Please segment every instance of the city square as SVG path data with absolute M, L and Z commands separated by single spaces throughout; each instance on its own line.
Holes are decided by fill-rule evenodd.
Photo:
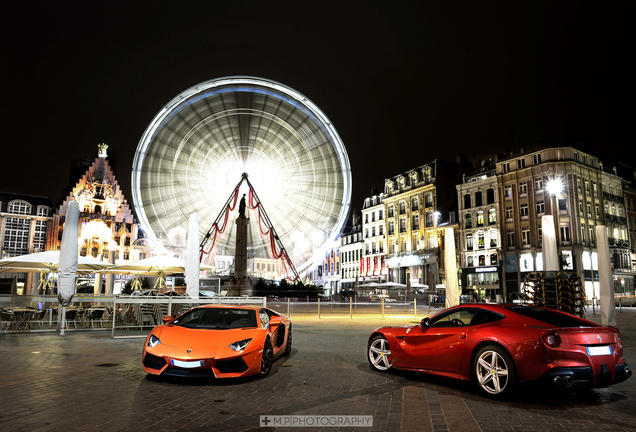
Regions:
M 0 338 L 3 372 L 0 378 L 2 409 L 0 421 L 4 431 L 48 431 L 71 430 L 122 431 L 152 430 L 191 431 L 322 430 L 445 431 L 632 431 L 634 422 L 633 399 L 636 395 L 636 381 L 632 379 L 608 388 L 563 395 L 533 387 L 524 388 L 507 400 L 491 400 L 479 395 L 474 384 L 410 372 L 379 373 L 372 371 L 364 355 L 369 332 L 382 325 L 405 325 L 420 321 L 405 316 L 354 315 L 353 319 L 342 313 L 319 317 L 303 312 L 296 314 L 291 310 L 294 325 L 294 347 L 291 356 L 277 360 L 269 377 L 222 380 L 151 380 L 143 373 L 140 360 L 143 338 L 112 339 L 108 331 L 69 331 L 63 339 L 53 333 L 1 334 Z M 266 428 L 259 421 L 264 415 L 373 415 L 373 428 Z M 625 308 L 617 315 L 628 365 L 636 361 L 636 308 Z M 600 315 L 588 310 L 587 318 L 600 323 Z

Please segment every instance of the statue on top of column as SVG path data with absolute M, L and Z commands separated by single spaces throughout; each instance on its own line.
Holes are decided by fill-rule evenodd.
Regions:
M 239 206 L 239 215 L 243 217 L 246 217 L 245 213 L 246 205 L 245 194 L 243 194 L 243 196 L 241 199 Z

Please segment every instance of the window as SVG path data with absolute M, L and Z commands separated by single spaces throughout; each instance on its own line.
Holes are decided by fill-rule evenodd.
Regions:
M 583 164 L 587 164 L 587 157 L 586 155 L 582 155 L 582 162 Z
M 476 206 L 478 207 L 483 205 L 482 194 L 482 192 L 481 191 L 477 191 L 475 194 L 475 198 Z
M 595 166 L 595 162 L 594 158 L 590 158 L 590 164 L 593 168 Z
M 514 237 L 514 232 L 512 231 L 508 231 L 507 234 L 507 246 L 510 248 L 514 248 L 515 244 Z
M 520 196 L 528 195 L 527 194 L 527 182 L 525 181 L 519 183 L 519 192 Z
M 506 162 L 502 164 L 503 173 L 507 173 L 510 172 L 510 166 L 509 162 Z
M 413 200 L 412 209 L 413 211 L 417 211 L 419 208 L 419 201 L 418 197 L 414 197 Z
M 589 196 L 590 196 L 590 186 L 588 181 L 585 181 L 585 187 L 586 195 Z
M 597 198 L 598 198 L 597 182 L 593 182 L 593 187 L 594 197 Z
M 400 214 L 405 214 L 406 209 L 406 205 L 405 201 L 401 201 L 400 204 Z
M 513 217 L 513 211 L 511 207 L 507 207 L 505 211 L 506 213 L 506 217 L 507 221 L 512 221 Z
M 467 267 L 473 267 L 473 256 L 468 256 L 467 259 Z
M 597 220 L 600 219 L 599 206 L 599 204 L 597 203 L 595 203 L 595 215 Z
M 406 218 L 404 217 L 402 218 L 400 218 L 400 232 L 406 232 Z
M 9 203 L 8 209 L 8 213 L 24 215 L 29 215 L 31 210 L 31 207 L 27 202 L 23 201 L 14 201 Z
M 483 232 L 482 233 L 478 233 L 478 248 L 480 249 L 484 249 L 485 247 L 485 236 Z
M 578 162 L 579 160 L 579 154 L 576 152 L 574 152 L 573 155 L 574 160 Z
M 534 165 L 538 165 L 541 164 L 541 154 L 536 154 L 534 155 L 533 156 L 533 163 Z
M 536 206 L 536 213 L 539 215 L 541 215 L 545 213 L 545 206 L 544 201 L 537 201 Z
M 527 228 L 523 228 L 522 231 L 522 240 L 523 246 L 530 246 L 530 230 Z
M 579 200 L 579 214 L 582 218 L 583 216 L 583 201 L 581 200 Z
M 368 213 L 366 214 L 365 215 L 365 223 L 368 223 L 369 221 Z
M 28 254 L 29 233 L 30 223 L 29 219 L 23 218 L 6 217 L 5 230 L 3 242 L 3 248 L 10 257 Z
M 484 255 L 480 255 L 479 258 L 479 266 L 485 266 L 485 257 Z
M 535 192 L 539 192 L 543 190 L 543 178 L 537 178 L 534 180 Z
M 538 245 L 541 246 L 542 244 L 542 227 L 540 226 L 537 227 L 538 241 Z
M 471 208 L 471 195 L 469 194 L 465 194 L 464 197 L 464 208 L 467 209 Z
M 592 217 L 592 211 L 591 202 L 589 201 L 587 201 L 587 215 L 588 217 Z
M 37 220 L 35 223 L 35 230 L 34 235 L 33 246 L 34 250 L 38 250 L 44 251 L 46 240 L 47 225 L 47 221 L 43 221 Z
M 581 228 L 581 237 L 582 243 L 584 243 L 585 245 L 586 239 L 585 240 L 586 235 L 586 230 L 584 225 L 582 225 Z
M 368 238 L 369 237 L 369 233 L 368 229 L 365 229 L 365 238 Z
M 490 247 L 493 248 L 497 247 L 497 240 L 498 236 L 496 231 L 492 231 L 490 234 Z
M 467 213 L 465 216 L 465 228 L 472 228 L 472 215 L 471 213 Z
M 394 207 L 395 206 L 391 205 L 389 207 L 388 217 L 393 217 L 394 215 Z
M 521 158 L 517 160 L 517 169 L 521 169 L 525 168 L 525 159 Z
M 413 225 L 412 229 L 416 230 L 419 229 L 419 215 L 415 214 L 414 216 L 413 214 Z
M 520 209 L 520 214 L 522 218 L 527 218 L 528 216 L 528 205 L 526 202 L 525 204 L 521 204 Z
M 379 219 L 383 219 L 383 210 L 379 210 Z
M 49 208 L 46 206 L 38 206 L 37 211 L 37 216 L 43 217 L 47 217 Z
M 593 226 L 589 226 L 589 236 L 590 244 L 593 245 L 594 243 L 594 228 Z
M 394 235 L 394 221 L 390 221 L 389 224 L 389 233 L 387 234 L 391 235 Z
M 504 198 L 507 200 L 511 200 L 512 198 L 512 185 L 506 185 L 504 188 Z
M 383 225 L 380 225 L 379 228 L 379 235 L 383 235 Z
M 562 225 L 560 228 L 561 239 L 562 243 L 566 243 L 565 242 L 569 243 L 571 240 L 570 233 L 570 229 L 569 225 Z
M 490 255 L 490 265 L 498 265 L 498 257 L 497 253 L 494 253 Z
M 558 207 L 560 212 L 567 212 L 567 207 L 566 200 L 564 199 L 558 199 Z
M 466 249 L 469 250 L 473 250 L 473 235 L 471 234 L 467 234 L 466 237 Z
M 580 178 L 577 178 L 577 189 L 579 194 L 583 193 L 582 192 L 581 186 L 581 182 Z
M 494 204 L 495 200 L 495 192 L 494 188 L 489 188 L 487 191 L 487 204 Z
M 477 214 L 477 226 L 480 227 L 484 225 L 484 215 L 483 211 L 479 211 Z
M 488 212 L 488 216 L 489 224 L 495 224 L 496 222 L 496 210 L 494 209 L 490 209 Z

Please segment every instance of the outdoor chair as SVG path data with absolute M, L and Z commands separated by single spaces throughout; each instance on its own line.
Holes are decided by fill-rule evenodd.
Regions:
M 12 329 L 15 319 L 12 313 L 4 311 L 0 311 L 0 330 L 3 329 L 8 330 Z
M 95 321 L 99 321 L 100 323 L 100 327 L 103 327 L 102 317 L 103 317 L 105 310 L 106 309 L 92 309 L 88 318 L 89 318 L 91 323 L 91 327 L 95 329 L 94 325 Z
M 73 323 L 75 329 L 77 329 L 77 324 L 76 319 L 78 311 L 78 309 L 67 309 L 66 312 L 65 317 L 66 323 L 66 327 L 69 328 L 69 323 Z

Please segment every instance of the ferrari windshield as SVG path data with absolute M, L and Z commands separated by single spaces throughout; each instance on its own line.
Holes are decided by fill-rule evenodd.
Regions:
M 256 311 L 247 309 L 221 308 L 198 308 L 189 311 L 173 321 L 169 324 L 190 328 L 201 329 L 229 329 L 257 327 Z
M 590 327 L 590 324 L 577 318 L 574 316 L 564 314 L 554 311 L 531 306 L 512 306 L 507 308 L 507 309 L 517 313 L 543 322 L 555 327 L 567 328 L 568 327 Z

